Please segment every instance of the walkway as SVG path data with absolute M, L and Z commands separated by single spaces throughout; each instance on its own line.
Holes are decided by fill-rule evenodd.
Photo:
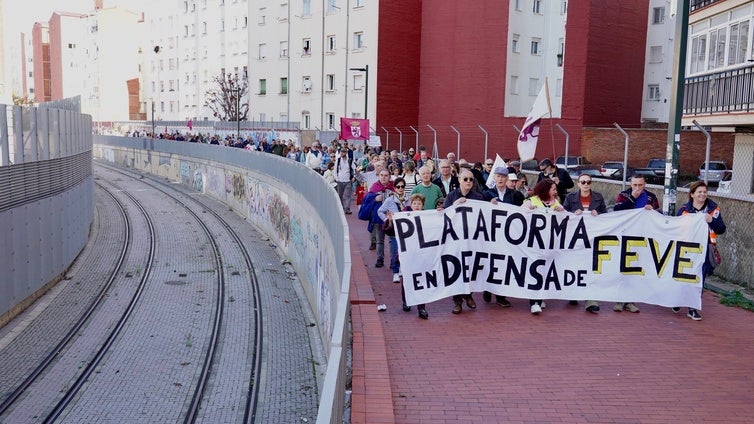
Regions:
M 549 301 L 541 316 L 531 316 L 526 299 L 512 299 L 511 309 L 483 302 L 481 294 L 476 292 L 477 310 L 464 309 L 461 315 L 451 315 L 452 302 L 448 299 L 428 305 L 429 321 L 418 319 L 415 308 L 402 312 L 399 285 L 391 282 L 390 268 L 374 268 L 375 252 L 368 250 L 369 240 L 365 222 L 349 214 L 353 260 L 351 298 L 354 340 L 352 423 L 629 423 L 710 422 L 745 423 L 754 422 L 754 394 L 751 377 L 754 341 L 754 313 L 721 305 L 717 294 L 706 290 L 703 295 L 703 321 L 695 322 L 685 317 L 685 309 L 678 314 L 659 306 L 640 304 L 641 313 L 612 312 L 612 304 L 604 303 L 598 316 L 560 300 Z M 377 313 L 376 304 L 387 304 L 387 311 Z

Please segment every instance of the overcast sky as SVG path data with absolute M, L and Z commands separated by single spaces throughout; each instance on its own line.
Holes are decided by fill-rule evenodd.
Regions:
M 81 13 L 86 13 L 94 10 L 94 0 L 2 0 L 5 18 L 4 23 L 4 28 L 6 36 L 23 32 L 30 33 L 32 27 L 35 22 L 47 22 L 54 11 Z M 135 11 L 141 11 L 148 0 L 104 0 L 105 7 L 109 7 L 117 4 Z M 167 1 L 165 0 L 151 0 L 154 1 Z

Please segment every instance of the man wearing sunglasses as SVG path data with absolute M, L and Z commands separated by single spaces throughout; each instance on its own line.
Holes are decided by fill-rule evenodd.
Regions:
M 559 168 L 553 164 L 553 162 L 549 159 L 544 159 L 539 163 L 540 173 L 536 182 L 538 182 L 546 178 L 551 179 L 556 184 L 559 200 L 561 204 L 564 202 L 567 191 L 575 186 L 574 185 L 573 181 L 566 169 Z
M 569 193 L 562 204 L 563 208 L 567 211 L 579 215 L 583 213 L 587 213 L 596 216 L 607 212 L 606 205 L 602 194 L 592 190 L 592 180 L 590 176 L 582 173 L 578 178 L 578 190 Z M 600 310 L 598 302 L 591 300 L 585 300 L 585 310 L 595 314 Z M 573 300 L 569 304 L 577 304 L 577 301 Z
M 459 187 L 449 192 L 446 197 L 442 208 L 447 208 L 456 205 L 462 204 L 468 200 L 476 200 L 485 201 L 483 194 L 478 191 L 474 190 L 475 178 L 470 169 L 465 168 L 461 168 L 459 175 L 460 184 Z M 452 314 L 460 314 L 462 310 L 462 303 L 465 298 L 467 307 L 471 309 L 476 309 L 476 304 L 471 294 L 453 295 L 454 307 L 452 310 Z

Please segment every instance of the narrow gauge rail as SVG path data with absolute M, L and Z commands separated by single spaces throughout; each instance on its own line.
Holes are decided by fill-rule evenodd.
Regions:
M 84 314 L 77 320 L 75 324 L 64 336 L 51 352 L 43 358 L 38 365 L 17 387 L 13 392 L 0 403 L 0 417 L 18 400 L 21 395 L 42 373 L 55 359 L 68 343 L 72 340 L 94 312 L 102 303 L 108 291 L 111 287 L 117 276 L 121 271 L 126 256 L 131 244 L 130 240 L 131 238 L 132 224 L 126 212 L 125 207 L 121 201 L 101 184 L 97 183 L 102 189 L 106 193 L 112 198 L 117 206 L 124 224 L 125 232 L 119 255 L 114 267 L 111 272 L 108 280 L 92 303 L 87 308 Z M 149 221 L 149 217 L 142 208 L 145 217 Z M 154 239 L 153 233 L 150 233 L 152 239 Z M 154 229 L 150 225 L 150 230 Z
M 146 284 L 149 279 L 154 261 L 156 240 L 153 222 L 143 205 L 131 194 L 126 191 L 121 191 L 132 200 L 142 213 L 145 218 L 149 228 L 150 240 L 148 251 L 148 259 L 143 273 L 136 290 L 128 306 L 107 338 L 105 342 L 98 350 L 92 360 L 90 360 L 75 382 L 67 391 L 63 397 L 48 415 L 44 421 L 46 423 L 52 423 L 68 406 L 86 381 L 91 375 L 100 363 L 118 336 L 131 315 L 143 292 Z M 98 183 L 99 187 L 104 187 Z M 109 191 L 105 190 L 111 195 Z
M 239 247 L 249 272 L 250 283 L 252 291 L 252 303 L 251 308 L 255 317 L 254 340 L 251 352 L 253 356 L 251 372 L 244 414 L 243 423 L 253 423 L 256 417 L 259 386 L 255 378 L 260 375 L 262 354 L 262 331 L 263 325 L 259 289 L 255 268 L 250 255 L 238 233 L 218 214 L 205 204 L 193 197 L 186 196 L 205 211 L 213 215 L 216 219 L 225 229 Z M 217 332 L 222 322 L 216 322 L 211 345 L 211 352 L 208 351 L 200 380 L 196 386 L 189 410 L 185 417 L 184 423 L 195 423 L 204 391 L 212 365 L 217 339 Z M 95 162 L 98 166 L 134 179 L 154 188 L 188 208 L 184 203 L 171 193 L 175 191 L 175 187 L 161 181 L 150 178 L 146 178 L 141 174 L 128 171 L 99 162 Z M 221 260 L 217 247 L 213 242 L 213 246 L 216 250 L 218 259 Z M 218 296 L 218 301 L 222 307 L 223 296 Z M 157 186 L 167 187 L 167 190 L 162 189 Z M 218 268 L 223 269 L 222 265 Z

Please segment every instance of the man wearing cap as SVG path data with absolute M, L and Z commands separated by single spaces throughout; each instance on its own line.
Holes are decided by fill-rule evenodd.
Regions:
M 559 200 L 561 204 L 565 201 L 565 197 L 569 189 L 574 187 L 573 181 L 566 169 L 559 168 L 553 164 L 553 162 L 548 158 L 543 160 L 539 163 L 540 173 L 536 182 L 538 182 L 546 178 L 550 178 L 556 184 Z
M 524 201 L 524 196 L 520 191 L 516 190 L 515 186 L 517 178 L 515 174 L 509 174 L 508 167 L 498 167 L 493 171 L 495 186 L 484 193 L 484 198 L 494 204 L 503 203 L 511 204 L 517 206 L 521 206 Z M 501 306 L 506 307 L 512 306 L 505 296 L 496 295 L 496 303 Z M 485 290 L 482 296 L 485 302 L 491 302 L 491 293 Z

